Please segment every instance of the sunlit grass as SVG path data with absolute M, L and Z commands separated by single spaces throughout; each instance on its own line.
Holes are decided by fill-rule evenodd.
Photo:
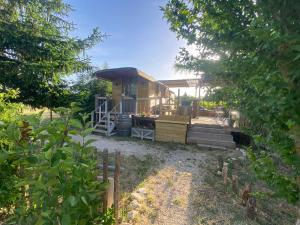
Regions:
M 50 109 L 46 108 L 47 107 L 41 108 L 33 108 L 29 106 L 25 106 L 22 111 L 22 114 L 25 115 L 30 115 L 37 114 L 42 112 L 42 119 L 45 120 L 49 120 L 50 118 Z M 52 116 L 53 120 L 54 118 L 58 118 L 59 116 L 59 115 L 52 111 Z

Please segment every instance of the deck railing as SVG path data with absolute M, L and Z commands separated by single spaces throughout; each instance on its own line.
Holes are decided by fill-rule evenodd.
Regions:
M 118 112 L 128 114 L 142 114 L 142 113 L 154 115 L 161 115 L 166 114 L 170 115 L 175 113 L 176 109 L 175 99 L 168 97 L 153 97 L 137 98 L 125 96 L 122 96 L 120 103 L 118 106 Z M 113 101 L 111 97 L 106 97 L 96 96 L 95 104 L 96 108 L 95 112 L 106 113 L 111 110 L 115 107 Z M 105 112 L 102 110 L 107 110 Z

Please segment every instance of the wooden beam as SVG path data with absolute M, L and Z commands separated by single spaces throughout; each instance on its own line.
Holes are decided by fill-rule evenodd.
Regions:
M 114 210 L 115 224 L 118 225 L 119 223 L 119 188 L 119 184 L 120 170 L 120 166 L 121 156 L 119 151 L 116 151 L 115 158 L 115 164 L 114 181 Z
M 108 149 L 104 149 L 103 154 L 103 182 L 104 184 L 108 183 Z M 103 194 L 103 213 L 105 213 L 108 207 L 108 192 L 107 188 L 106 188 Z

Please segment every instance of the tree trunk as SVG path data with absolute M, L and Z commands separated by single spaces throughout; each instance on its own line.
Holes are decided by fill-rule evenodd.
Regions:
M 54 120 L 53 119 L 53 113 L 51 109 L 50 110 L 50 121 Z

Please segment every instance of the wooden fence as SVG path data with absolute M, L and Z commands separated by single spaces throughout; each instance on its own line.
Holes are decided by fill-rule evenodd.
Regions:
M 102 171 L 102 176 L 98 177 L 98 179 L 102 181 L 105 184 L 107 184 L 107 187 L 103 193 L 102 210 L 103 213 L 107 211 L 109 207 L 110 208 L 113 207 L 114 211 L 114 216 L 116 225 L 120 223 L 119 214 L 120 191 L 120 183 L 121 161 L 121 155 L 119 151 L 116 151 L 115 156 L 115 161 L 114 166 L 109 165 L 108 153 L 108 149 L 104 149 L 102 154 L 103 158 L 102 166 L 99 167 Z M 109 177 L 108 173 L 109 171 L 113 171 L 113 178 Z

